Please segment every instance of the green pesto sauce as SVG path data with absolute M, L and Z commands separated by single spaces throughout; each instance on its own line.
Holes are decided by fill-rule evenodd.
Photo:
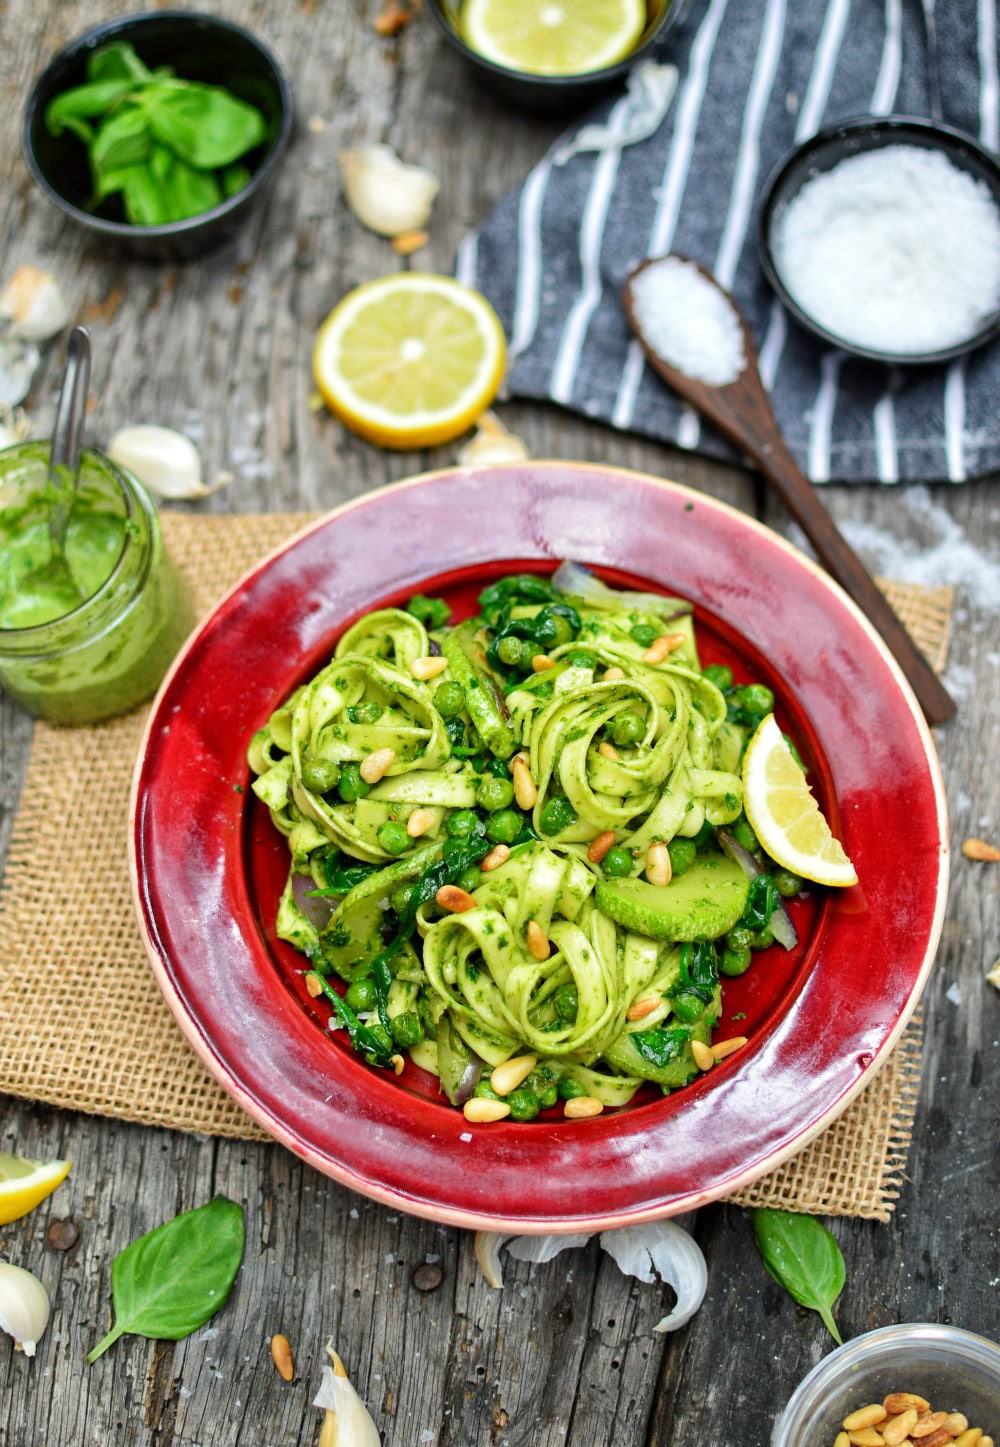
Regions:
M 83 485 L 77 494 L 67 528 L 64 556 L 54 555 L 49 527 L 52 500 L 46 489 L 32 494 L 24 502 L 0 508 L 0 629 L 21 629 L 48 623 L 67 614 L 96 593 L 110 576 L 122 553 L 128 524 L 121 511 L 94 489 Z

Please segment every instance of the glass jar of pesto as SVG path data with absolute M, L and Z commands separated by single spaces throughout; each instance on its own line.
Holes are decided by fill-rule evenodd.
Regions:
M 49 443 L 31 442 L 0 450 L 0 684 L 32 713 L 62 724 L 89 724 L 127 711 L 153 694 L 192 623 L 191 603 L 166 552 L 156 508 L 137 478 L 96 452 L 84 451 L 62 552 L 53 546 L 49 523 L 55 494 L 48 478 Z

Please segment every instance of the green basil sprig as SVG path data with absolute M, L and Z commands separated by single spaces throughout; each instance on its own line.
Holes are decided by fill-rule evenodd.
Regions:
M 185 219 L 206 212 L 247 184 L 251 173 L 239 160 L 265 140 L 266 124 L 261 112 L 221 87 L 178 79 L 168 66 L 150 71 L 127 43 L 118 43 L 98 49 L 88 60 L 87 82 L 55 97 L 46 109 L 46 125 L 53 137 L 69 131 L 87 146 L 93 181 L 92 207 L 100 206 L 111 196 L 120 195 L 126 219 L 132 224 L 149 225 Z
M 221 1195 L 202 1207 L 181 1214 L 131 1243 L 113 1260 L 111 1274 L 115 1321 L 113 1328 L 86 1356 L 87 1363 L 95 1362 L 122 1334 L 131 1333 L 154 1339 L 180 1340 L 199 1328 L 225 1304 L 242 1261 L 244 1246 L 243 1208 Z
M 762 1208 L 750 1212 L 756 1241 L 766 1269 L 776 1282 L 799 1304 L 818 1313 L 835 1342 L 842 1346 L 842 1338 L 831 1312 L 845 1286 L 846 1270 L 843 1256 L 834 1236 L 812 1216 Z

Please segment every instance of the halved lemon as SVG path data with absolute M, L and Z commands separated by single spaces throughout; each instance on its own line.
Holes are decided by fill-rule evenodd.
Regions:
M 855 869 L 839 841 L 835 838 L 810 789 L 805 776 L 791 752 L 772 714 L 762 721 L 748 744 L 743 763 L 744 807 L 748 819 L 763 849 L 777 864 L 813 882 L 834 887 L 846 887 L 859 883 Z
M 0 1225 L 17 1220 L 31 1211 L 60 1185 L 71 1169 L 71 1161 L 55 1160 L 44 1163 L 26 1159 L 0 1151 Z
M 467 44 L 485 58 L 505 68 L 540 75 L 573 75 L 599 70 L 623 60 L 638 44 L 647 23 L 646 0 L 467 0 L 460 13 L 460 31 Z
M 313 356 L 315 383 L 330 409 L 351 429 L 383 447 L 406 449 L 426 447 L 449 441 L 468 429 L 494 398 L 503 376 L 506 354 L 504 332 L 493 308 L 481 294 L 446 276 L 404 272 L 367 283 L 350 292 L 331 312 L 317 334 Z

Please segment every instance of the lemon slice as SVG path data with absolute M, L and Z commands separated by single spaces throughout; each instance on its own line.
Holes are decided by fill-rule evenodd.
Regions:
M 17 1220 L 32 1210 L 61 1184 L 70 1171 L 71 1161 L 58 1160 L 42 1163 L 21 1158 L 6 1152 L 0 1152 L 0 1225 Z
M 591 72 L 618 63 L 636 47 L 645 29 L 647 18 L 646 0 L 466 0 L 460 16 L 460 32 L 468 45 L 486 59 L 506 68 L 538 75 L 570 75 Z
M 772 714 L 763 719 L 750 741 L 743 760 L 744 807 L 749 822 L 765 852 L 782 867 L 816 883 L 838 888 L 858 884 L 858 876 L 841 844 L 834 836 L 811 791 L 803 772 L 793 756 Z
M 347 295 L 323 322 L 314 344 L 313 365 L 316 384 L 328 406 L 348 427 L 381 446 L 400 449 L 421 448 L 448 441 L 464 432 L 492 401 L 503 377 L 506 351 L 502 327 L 490 303 L 477 292 L 446 276 L 404 272 L 362 285 Z

